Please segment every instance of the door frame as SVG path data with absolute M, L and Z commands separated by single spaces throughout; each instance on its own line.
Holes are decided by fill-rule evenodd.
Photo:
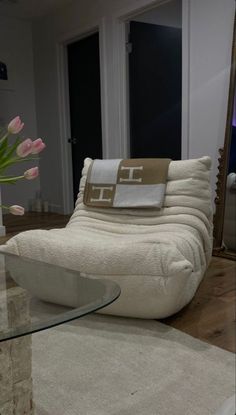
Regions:
M 72 43 L 87 37 L 95 33 L 99 33 L 100 74 L 101 82 L 101 107 L 102 129 L 102 147 L 103 155 L 107 157 L 107 146 L 108 136 L 106 132 L 107 130 L 107 121 L 106 117 L 108 104 L 107 101 L 107 96 L 106 75 L 104 72 L 105 53 L 104 40 L 104 21 L 103 18 L 100 24 L 93 24 L 65 34 L 57 41 L 56 50 L 57 48 L 57 65 L 58 87 L 58 100 L 59 122 L 61 157 L 62 188 L 63 210 L 63 214 L 71 214 L 74 209 L 73 182 L 72 148 L 72 147 L 67 140 L 71 135 L 70 113 L 69 96 L 69 84 L 68 63 L 67 46 Z
M 129 157 L 129 103 L 128 94 L 129 88 L 127 72 L 128 64 L 128 58 L 126 50 L 127 32 L 126 28 L 127 22 L 136 16 L 150 10 L 169 2 L 173 0 L 140 0 L 138 6 L 132 7 L 127 7 L 116 13 L 113 16 L 115 31 L 115 39 L 117 50 L 118 49 L 116 66 L 118 69 L 117 88 L 119 99 L 119 110 L 120 130 L 119 132 L 120 146 L 123 150 L 123 157 Z M 189 127 L 190 105 L 190 0 L 182 0 L 182 159 L 186 159 L 189 158 Z
M 72 162 L 71 146 L 66 142 L 70 134 L 69 87 L 68 89 L 67 44 L 87 36 L 95 32 L 99 32 L 101 90 L 102 143 L 103 158 L 124 158 L 129 156 L 129 121 L 127 73 L 126 34 L 126 25 L 128 20 L 141 13 L 152 9 L 171 0 L 136 0 L 135 4 L 127 6 L 98 20 L 92 21 L 88 25 L 65 34 L 57 40 L 57 62 L 58 92 L 58 103 L 61 156 L 63 212 L 70 215 L 74 208 L 73 195 Z M 189 158 L 190 77 L 190 12 L 191 0 L 182 0 L 182 159 Z

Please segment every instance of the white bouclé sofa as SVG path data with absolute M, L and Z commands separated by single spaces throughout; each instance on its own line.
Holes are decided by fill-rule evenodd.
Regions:
M 121 286 L 121 295 L 119 299 L 101 311 L 102 313 L 141 318 L 164 318 L 177 312 L 191 301 L 208 266 L 212 251 L 212 216 L 210 182 L 210 173 L 211 161 L 209 157 L 203 157 L 199 159 L 170 162 L 164 206 L 161 210 L 153 209 L 96 209 L 86 207 L 83 203 L 83 194 L 87 171 L 92 159 L 86 159 L 80 186 L 80 190 L 74 212 L 67 226 L 62 229 L 26 231 L 12 238 L 1 250 L 74 269 L 94 278 L 103 278 L 116 281 Z M 61 298 L 58 302 L 73 306 L 67 296 L 64 302 Z M 56 293 L 57 287 L 55 287 L 54 302 Z

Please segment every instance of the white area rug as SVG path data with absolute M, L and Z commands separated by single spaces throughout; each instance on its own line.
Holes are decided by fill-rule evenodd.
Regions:
M 33 335 L 33 363 L 34 397 L 36 405 L 36 415 L 213 415 L 226 399 L 233 395 L 235 386 L 234 375 L 235 355 L 197 340 L 190 336 L 155 321 L 128 319 L 97 315 L 91 315 L 79 320 Z

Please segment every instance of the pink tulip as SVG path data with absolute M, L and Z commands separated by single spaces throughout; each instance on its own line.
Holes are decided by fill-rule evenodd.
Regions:
M 32 150 L 32 154 L 37 154 L 41 152 L 46 146 L 44 142 L 43 142 L 41 138 L 39 138 L 34 141 L 33 142 Z
M 16 152 L 19 157 L 25 157 L 32 153 L 32 147 L 33 143 L 31 139 L 27 139 L 18 145 Z
M 12 134 L 17 134 L 23 129 L 24 125 L 24 123 L 22 123 L 20 117 L 18 116 L 11 120 L 10 123 L 8 125 L 8 132 Z
M 37 178 L 39 174 L 39 170 L 38 167 L 34 167 L 24 172 L 24 176 L 27 180 L 31 180 L 36 178 L 36 176 Z
M 16 215 L 20 215 L 20 216 L 24 215 L 24 208 L 20 206 L 16 205 L 11 205 L 13 206 L 10 206 L 9 210 L 11 214 Z

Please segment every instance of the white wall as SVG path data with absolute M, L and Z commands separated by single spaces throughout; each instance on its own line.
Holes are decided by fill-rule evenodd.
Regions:
M 191 0 L 190 19 L 190 118 L 189 127 L 189 158 L 198 157 L 206 154 L 212 157 L 213 162 L 212 189 L 215 189 L 216 177 L 218 165 L 218 149 L 223 146 L 226 122 L 230 69 L 233 34 L 233 28 L 235 4 L 235 0 Z
M 32 32 L 31 23 L 20 19 L 4 17 L 0 16 L 0 60 L 7 64 L 9 75 L 9 81 L 1 81 L 0 86 L 0 124 L 7 124 L 14 116 L 19 115 L 25 123 L 25 127 L 21 134 L 25 138 L 29 137 L 36 138 L 36 120 L 35 105 L 34 82 L 33 54 L 32 39 Z M 14 186 L 6 185 L 1 187 L 2 199 L 2 203 L 6 205 L 18 204 L 27 208 L 29 199 L 34 197 L 35 191 L 40 187 L 40 179 L 33 181 L 20 181 Z M 38 163 L 33 162 L 22 164 L 10 172 L 21 175 L 23 171 Z
M 34 44 L 36 88 L 37 115 L 39 134 L 45 137 L 48 147 L 42 162 L 41 182 L 43 194 L 62 207 L 63 201 L 61 159 L 59 119 L 58 97 L 57 60 L 56 46 L 59 40 L 73 38 L 77 34 L 102 23 L 102 50 L 108 65 L 102 69 L 103 86 L 102 94 L 106 90 L 106 100 L 103 109 L 104 121 L 103 125 L 105 134 L 108 138 L 105 144 L 105 157 L 122 157 L 124 151 L 120 143 L 120 133 L 123 128 L 119 110 L 120 103 L 119 98 L 119 59 L 117 55 L 117 16 L 132 13 L 135 9 L 146 5 L 149 0 L 83 0 L 76 0 L 54 16 L 40 19 L 34 26 Z M 235 1 L 231 0 L 189 0 L 190 10 L 190 37 L 189 41 L 190 53 L 190 65 L 189 82 L 190 92 L 189 115 L 189 157 L 198 157 L 202 155 L 210 155 L 213 160 L 213 166 L 212 187 L 215 187 L 217 163 L 217 152 L 219 147 L 223 145 L 226 117 L 230 63 Z

